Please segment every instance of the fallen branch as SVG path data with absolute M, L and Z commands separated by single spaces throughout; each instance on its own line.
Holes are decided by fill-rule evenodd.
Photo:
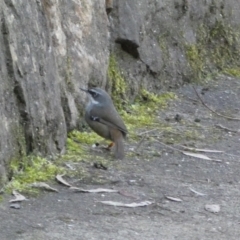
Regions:
M 240 130 L 238 130 L 230 129 L 220 124 L 216 124 L 215 127 L 222 129 L 228 132 L 232 132 L 236 133 L 240 132 Z
M 157 130 L 157 128 L 153 128 L 155 129 L 148 130 L 138 134 L 139 135 L 141 136 L 151 132 L 153 132 Z
M 209 110 L 218 116 L 231 120 L 233 120 L 240 121 L 240 118 L 236 118 L 227 116 L 219 113 L 212 109 L 203 101 L 201 97 L 193 85 L 192 87 L 194 90 L 197 96 L 203 105 Z

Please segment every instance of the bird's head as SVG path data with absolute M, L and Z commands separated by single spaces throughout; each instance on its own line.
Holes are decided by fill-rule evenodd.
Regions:
M 100 88 L 95 88 L 85 89 L 79 88 L 83 91 L 87 92 L 89 95 L 92 103 L 94 104 L 98 104 L 102 105 L 103 104 L 107 104 L 112 103 L 111 97 L 109 95 L 106 91 Z

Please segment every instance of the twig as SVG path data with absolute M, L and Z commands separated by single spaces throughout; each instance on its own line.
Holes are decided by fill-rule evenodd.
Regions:
M 136 154 L 137 152 L 137 151 L 140 147 L 144 141 L 146 137 L 146 135 L 143 135 L 143 136 L 136 147 L 134 151 Z
M 187 96 L 183 96 L 186 98 L 194 102 L 195 103 L 199 103 L 199 100 L 197 100 Z
M 240 121 L 240 118 L 228 117 L 230 116 L 223 115 L 215 111 L 208 106 L 202 99 L 199 94 L 196 90 L 194 86 L 191 87 L 194 89 L 194 90 L 197 96 L 203 105 L 209 110 L 215 114 L 219 116 L 227 119 L 232 120 Z
M 156 141 L 162 145 L 175 151 L 175 150 L 182 153 L 183 151 L 180 150 L 176 148 L 172 147 L 157 140 L 154 141 Z
M 217 162 L 222 162 L 222 160 L 214 159 L 206 157 L 208 156 L 203 155 L 200 157 L 194 156 L 193 154 L 195 153 L 192 153 L 180 150 L 176 148 L 172 147 L 157 140 L 154 140 L 157 142 L 162 145 L 175 151 L 181 152 L 183 154 L 188 156 L 200 158 L 204 160 L 212 161 Z
M 139 142 L 134 151 L 136 153 L 138 153 L 138 149 L 140 148 L 144 141 L 147 136 L 146 135 L 147 133 L 158 130 L 156 128 L 151 130 L 150 130 L 140 133 L 139 136 L 142 136 L 141 140 Z M 161 131 L 159 135 L 156 135 L 158 136 L 162 133 Z
M 207 194 L 201 193 L 191 188 L 189 188 L 189 190 L 197 195 L 202 196 L 206 195 Z
M 153 129 L 146 131 L 145 130 L 144 132 L 137 134 L 141 136 L 147 134 L 145 133 L 149 133 L 157 130 L 157 128 Z
M 237 133 L 240 132 L 239 130 L 230 129 L 220 124 L 216 124 L 215 127 L 225 130 L 225 131 Z

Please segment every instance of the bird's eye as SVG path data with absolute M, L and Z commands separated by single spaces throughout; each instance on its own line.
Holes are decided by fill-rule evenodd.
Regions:
M 89 93 L 93 96 L 91 97 L 96 98 L 98 95 L 98 93 L 92 90 L 89 91 Z

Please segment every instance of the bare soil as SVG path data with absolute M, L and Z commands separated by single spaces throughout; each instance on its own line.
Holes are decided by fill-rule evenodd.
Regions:
M 56 183 L 54 187 L 59 188 L 59 193 L 44 193 L 37 197 L 21 203 L 21 209 L 10 208 L 8 202 L 12 197 L 4 194 L 4 199 L 0 205 L 0 240 L 47 240 L 78 239 L 85 240 L 109 239 L 122 240 L 129 239 L 133 240 L 166 239 L 190 240 L 197 239 L 240 239 L 240 146 L 240 121 L 227 119 L 216 115 L 202 105 L 189 84 L 176 91 L 178 99 L 172 101 L 167 109 L 158 111 L 158 121 L 167 122 L 173 130 L 167 133 L 156 130 L 145 134 L 141 145 L 137 142 L 129 144 L 128 151 L 136 150 L 138 145 L 137 153 L 131 154 L 122 161 L 116 161 L 106 170 L 89 166 L 85 169 L 92 174 L 93 178 L 84 181 L 76 178 L 67 180 L 77 186 L 87 189 L 93 189 L 101 187 L 121 190 L 122 194 L 116 193 L 93 194 L 87 193 L 77 193 L 64 186 Z M 195 86 L 205 103 L 219 113 L 240 118 L 240 80 L 223 76 L 202 86 Z M 182 152 L 169 148 L 168 146 L 180 149 L 180 145 L 198 148 L 211 149 L 224 151 L 224 153 L 201 153 L 215 160 L 207 160 L 186 156 Z M 146 207 L 130 208 L 116 207 L 104 205 L 98 202 L 104 200 L 119 201 L 124 203 L 139 202 L 147 200 L 154 203 Z M 205 210 L 205 204 L 216 204 L 220 206 L 220 210 L 217 214 Z M 167 196 L 181 199 L 181 202 L 168 199 Z M 192 191 L 194 190 L 205 195 L 198 195 Z M 95 176 L 103 181 L 94 181 Z M 148 129 L 139 129 L 140 133 Z M 167 142 L 168 147 L 160 143 Z

